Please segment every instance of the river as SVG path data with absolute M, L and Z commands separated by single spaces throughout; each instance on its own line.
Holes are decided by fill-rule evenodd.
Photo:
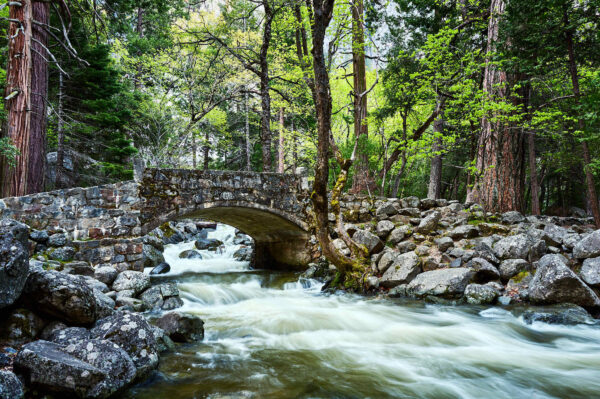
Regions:
M 345 294 L 323 294 L 317 281 L 298 281 L 298 274 L 251 270 L 246 262 L 235 261 L 232 256 L 237 248 L 232 242 L 235 229 L 220 224 L 209 236 L 226 242 L 226 251 L 219 255 L 202 250 L 203 260 L 186 260 L 177 258 L 180 251 L 193 248 L 193 242 L 167 246 L 164 256 L 173 269 L 159 280 L 177 282 L 185 303 L 180 311 L 198 315 L 205 321 L 205 338 L 203 342 L 178 346 L 176 352 L 163 355 L 158 373 L 148 381 L 129 390 L 123 397 L 180 399 L 195 398 L 444 398 L 600 398 L 600 327 L 591 325 L 565 326 L 536 323 L 529 325 L 509 311 L 500 307 L 448 306 L 425 304 L 421 302 L 362 297 Z

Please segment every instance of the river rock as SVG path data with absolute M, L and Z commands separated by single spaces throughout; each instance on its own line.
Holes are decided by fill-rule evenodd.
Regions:
M 491 281 L 500 279 L 500 275 L 498 271 L 491 263 L 486 260 L 482 258 L 474 258 L 467 263 L 467 267 L 470 267 L 475 273 L 473 277 L 474 281 L 481 284 Z
M 357 244 L 365 246 L 370 254 L 377 253 L 383 249 L 384 245 L 382 241 L 375 235 L 365 230 L 357 230 L 352 238 Z
M 506 259 L 500 263 L 499 268 L 500 276 L 503 281 L 507 281 L 514 276 L 524 271 L 529 270 L 530 264 L 526 261 L 522 259 Z
M 131 382 L 135 376 L 135 367 L 132 361 L 124 351 L 116 345 L 108 341 L 92 340 L 83 341 L 73 344 L 63 345 L 41 340 L 26 345 L 20 350 L 15 359 L 15 368 L 25 375 L 28 385 L 46 391 L 88 398 L 106 398 L 117 392 Z
M 171 310 L 182 306 L 183 302 L 179 296 L 179 291 L 176 285 L 172 283 L 165 283 L 150 287 L 141 294 L 139 298 L 143 301 L 146 308 L 153 309 Z
M 593 287 L 600 287 L 600 257 L 595 258 L 589 258 L 584 260 L 583 265 L 580 271 L 580 277 L 589 285 Z
M 94 270 L 94 278 L 99 281 L 107 285 L 112 285 L 118 274 L 117 270 L 110 266 L 104 266 L 98 267 Z
M 246 246 L 240 248 L 234 252 L 233 257 L 235 259 L 238 261 L 244 261 L 248 262 L 251 261 L 252 257 L 252 248 L 250 247 Z
M 62 345 L 75 344 L 82 341 L 90 339 L 90 331 L 85 328 L 81 327 L 68 327 L 55 331 L 48 336 L 46 340 Z
M 573 254 L 575 258 L 580 259 L 592 258 L 600 256 L 600 230 L 597 230 L 587 235 L 576 244 L 573 249 Z
M 73 325 L 84 325 L 93 323 L 97 318 L 96 299 L 92 290 L 88 285 L 84 277 L 70 275 L 54 271 L 35 270 L 31 273 L 27 281 L 24 291 L 23 300 L 27 307 L 34 309 L 38 312 Z
M 169 264 L 165 262 L 162 263 L 158 265 L 150 271 L 150 275 L 154 275 L 165 274 L 169 272 L 170 270 L 171 269 Z
M 394 256 L 391 263 L 379 281 L 379 285 L 386 288 L 392 288 L 398 285 L 409 283 L 421 270 L 419 258 L 415 252 L 410 252 Z
M 458 226 L 449 232 L 447 235 L 454 240 L 459 239 L 471 238 L 475 237 L 479 235 L 479 230 L 477 226 L 466 224 L 468 225 L 462 225 Z
M 137 370 L 136 377 L 141 377 L 153 370 L 158 366 L 158 347 L 151 327 L 143 316 L 135 313 L 123 312 L 117 312 L 106 318 L 98 320 L 91 332 L 91 336 L 96 339 L 106 339 L 120 346 L 132 358 Z
M 6 370 L 0 370 L 0 399 L 20 399 L 24 397 L 24 391 L 22 383 L 16 375 L 10 371 Z
M 164 331 L 174 342 L 192 342 L 201 341 L 204 336 L 203 322 L 199 317 L 191 315 L 172 312 L 167 314 L 156 320 L 156 325 Z
M 533 239 L 524 233 L 511 236 L 505 237 L 495 243 L 493 249 L 496 256 L 501 259 L 522 259 L 532 261 L 538 260 L 546 251 L 545 241 Z
M 196 249 L 201 250 L 215 250 L 224 244 L 223 243 L 223 242 L 219 240 L 215 239 L 210 239 L 206 238 L 208 239 L 199 239 L 195 241 L 195 245 Z
M 17 308 L 12 311 L 6 318 L 2 318 L 0 322 L 0 342 L 7 345 L 16 346 L 31 342 L 41 333 L 45 325 L 45 321 L 40 317 L 30 310 L 22 308 Z
M 25 224 L 9 219 L 0 219 L 0 309 L 12 305 L 19 297 L 25 285 L 29 271 L 28 232 L 28 228 Z
M 165 260 L 162 252 L 154 246 L 149 244 L 143 243 L 142 247 L 143 267 L 154 267 L 164 262 Z
M 195 250 L 185 250 L 180 253 L 179 256 L 180 259 L 201 259 L 203 258 L 201 253 Z
M 427 235 L 437 228 L 438 223 L 441 218 L 441 213 L 438 211 L 433 211 L 428 215 L 420 221 L 419 225 L 415 229 L 415 231 L 421 234 Z
M 112 285 L 113 290 L 118 291 L 133 290 L 135 296 L 151 286 L 151 284 L 149 276 L 141 272 L 129 270 L 127 270 L 120 273 L 115 280 Z
M 470 284 L 465 288 L 464 295 L 466 300 L 469 304 L 480 305 L 489 304 L 493 304 L 496 300 L 500 294 L 499 290 L 495 287 L 490 285 Z
M 390 234 L 395 227 L 394 223 L 388 220 L 382 220 L 377 223 L 376 230 L 377 236 L 383 240 Z
M 582 306 L 600 306 L 600 299 L 565 263 L 565 258 L 560 255 L 546 255 L 540 261 L 534 277 L 530 284 L 529 297 L 532 303 L 543 304 L 571 303 Z
M 449 269 L 440 269 L 422 273 L 416 276 L 407 286 L 407 294 L 415 297 L 436 296 L 452 299 L 461 297 L 466 287 L 473 277 L 474 273 L 470 268 L 453 268 Z
M 586 310 L 579 306 L 571 304 L 562 304 L 554 306 L 530 309 L 524 312 L 522 316 L 524 321 L 528 324 L 532 324 L 534 322 L 542 322 L 550 324 L 572 325 L 583 324 L 595 324 L 595 321 Z

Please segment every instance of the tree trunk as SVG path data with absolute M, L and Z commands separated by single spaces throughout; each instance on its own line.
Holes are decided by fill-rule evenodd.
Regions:
M 541 215 L 540 203 L 539 186 L 538 180 L 536 160 L 535 137 L 535 132 L 531 131 L 528 135 L 528 151 L 529 161 L 531 193 L 531 213 L 534 215 Z
M 209 129 L 207 128 L 205 132 L 205 143 L 203 147 L 203 167 L 204 171 L 209 169 L 209 152 L 210 148 L 209 143 Z
M 285 142 L 284 133 L 284 121 L 285 123 L 284 116 L 285 108 L 281 106 L 280 111 L 279 120 L 280 126 L 279 133 L 278 156 L 278 173 L 284 173 L 285 167 L 285 155 L 284 146 Z
M 44 27 L 35 24 L 31 26 L 33 40 L 31 46 L 32 67 L 31 92 L 31 122 L 28 176 L 28 193 L 44 192 L 46 156 L 46 140 L 47 118 L 46 108 L 48 92 L 48 55 L 46 49 L 48 45 L 48 34 Z M 32 20 L 48 25 L 49 21 L 49 3 L 35 1 L 32 5 Z
M 591 162 L 591 157 L 587 141 L 582 141 L 583 165 L 585 173 L 588 201 L 590 205 L 594 219 L 596 227 L 600 228 L 600 211 L 597 194 L 595 186 L 594 177 L 590 168 Z M 569 18 L 566 8 L 564 14 L 564 21 L 566 29 L 566 41 L 568 53 L 568 66 L 571 77 L 573 89 L 573 93 L 576 103 L 580 103 L 580 94 L 578 70 L 575 58 L 575 53 L 573 35 L 573 30 L 569 26 Z M 580 131 L 585 131 L 585 122 L 581 117 L 578 121 L 578 127 Z
M 31 109 L 31 84 L 32 62 L 31 53 L 32 21 L 32 9 L 30 0 L 24 0 L 18 5 L 9 5 L 9 19 L 21 21 L 19 23 L 9 22 L 8 63 L 6 74 L 6 101 L 5 108 L 7 112 L 7 135 L 20 154 L 16 157 L 14 169 L 4 161 L 2 173 L 2 197 L 21 196 L 29 193 L 28 184 L 29 178 L 28 174 L 30 151 Z
M 443 121 L 441 116 L 434 123 L 434 141 L 432 147 L 433 155 L 431 159 L 430 180 L 429 182 L 427 198 L 434 199 L 439 199 L 441 195 L 442 168 L 443 160 L 441 152 L 442 150 L 442 138 L 436 136 L 443 133 Z
M 64 90 L 64 78 L 62 72 L 59 71 L 59 79 L 58 102 L 58 112 L 57 119 L 58 117 L 57 130 L 58 141 L 57 148 L 57 159 L 56 164 L 55 187 L 57 188 L 63 188 L 64 164 L 64 151 L 65 153 L 64 144 L 65 139 L 64 128 L 63 102 Z
M 298 143 L 297 136 L 296 132 L 294 128 L 294 121 L 292 118 L 291 123 L 291 130 L 293 142 L 293 151 L 292 155 L 293 161 L 293 170 L 295 174 L 298 167 L 298 148 L 297 150 Z
M 352 50 L 353 72 L 354 119 L 354 135 L 359 141 L 357 160 L 355 164 L 355 175 L 353 181 L 353 192 L 359 193 L 370 189 L 371 179 L 369 168 L 368 147 L 368 127 L 366 119 L 367 115 L 367 94 L 364 33 L 364 9 L 363 0 L 355 0 L 352 4 Z
M 144 38 L 143 27 L 143 18 L 144 12 L 142 8 L 138 7 L 137 11 L 136 32 L 140 38 Z M 136 68 L 136 74 L 135 79 L 134 86 L 136 90 L 141 90 L 142 86 L 142 62 L 138 58 Z M 137 55 L 139 58 L 143 54 L 138 49 Z
M 249 109 L 248 94 L 246 91 L 245 96 L 245 138 L 246 144 L 246 170 L 251 172 L 251 149 L 250 136 L 249 113 Z
M 271 102 L 269 89 L 270 77 L 269 79 L 268 52 L 272 34 L 271 29 L 272 21 L 274 16 L 273 11 L 270 6 L 268 0 L 264 0 L 263 5 L 265 13 L 265 17 L 262 42 L 259 58 L 260 72 L 260 84 L 261 106 L 262 110 L 261 115 L 261 135 L 262 149 L 263 171 L 268 172 L 272 171 L 271 136 L 270 124 L 271 116 Z
M 197 150 L 196 137 L 194 133 L 192 132 L 192 164 L 194 171 L 197 167 L 197 158 L 196 160 L 197 154 Z
M 479 138 L 476 165 L 479 175 L 469 196 L 471 200 L 479 203 L 489 212 L 522 211 L 524 179 L 524 142 L 521 134 L 506 124 L 492 121 L 488 116 L 483 116 L 482 121 L 482 131 Z M 499 20 L 504 12 L 505 6 L 505 0 L 492 0 L 490 21 L 488 27 L 488 34 L 486 64 L 484 74 L 483 90 L 490 99 L 498 98 L 503 99 L 508 98 L 509 81 L 505 72 L 498 70 L 497 66 L 492 63 L 491 56 L 496 49 L 496 42 L 498 38 Z

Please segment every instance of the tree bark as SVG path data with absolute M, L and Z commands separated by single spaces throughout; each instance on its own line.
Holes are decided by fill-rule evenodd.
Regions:
M 271 27 L 274 14 L 268 0 L 263 0 L 263 6 L 265 14 L 262 43 L 259 57 L 260 73 L 261 115 L 261 135 L 262 149 L 263 171 L 268 172 L 272 171 L 271 136 L 270 122 L 271 120 L 271 102 L 269 89 L 270 77 L 269 79 L 268 52 L 272 34 Z
M 284 173 L 285 167 L 285 155 L 284 146 L 285 142 L 284 133 L 284 121 L 285 123 L 284 116 L 285 108 L 281 106 L 280 111 L 279 120 L 280 126 L 279 133 L 278 156 L 278 173 Z
M 246 170 L 251 172 L 251 149 L 250 136 L 249 113 L 249 109 L 248 94 L 246 91 L 245 96 L 245 133 L 246 155 Z
M 511 129 L 507 124 L 491 120 L 490 116 L 483 116 L 482 121 L 482 129 L 478 143 L 476 166 L 478 170 L 479 175 L 468 197 L 468 201 L 478 202 L 488 211 L 494 212 L 521 211 L 523 206 L 524 170 L 524 143 L 523 138 L 519 131 Z M 501 98 L 508 98 L 510 85 L 506 73 L 498 69 L 491 59 L 491 55 L 495 51 L 498 38 L 500 18 L 504 12 L 505 6 L 505 0 L 492 0 L 488 30 L 486 65 L 484 75 L 483 89 L 490 99 Z
M 48 89 L 48 55 L 46 49 L 48 45 L 48 34 L 43 26 L 32 24 L 32 34 L 33 40 L 31 46 L 32 69 L 31 88 L 31 121 L 28 178 L 28 193 L 44 192 L 46 156 L 47 103 Z M 32 7 L 32 20 L 45 24 L 49 24 L 49 3 L 43 2 L 33 2 Z
M 367 93 L 365 55 L 364 28 L 364 7 L 363 0 L 354 0 L 351 6 L 352 12 L 352 52 L 353 72 L 354 134 L 359 143 L 357 157 L 357 161 L 355 164 L 355 175 L 353 181 L 353 192 L 359 193 L 370 189 L 371 179 L 369 168 L 368 145 L 367 102 Z
M 582 141 L 583 164 L 585 173 L 587 190 L 587 195 L 594 219 L 596 227 L 600 228 L 600 211 L 597 194 L 595 186 L 594 177 L 590 168 L 591 158 L 587 141 Z M 570 74 L 576 103 L 579 104 L 581 95 L 580 90 L 577 63 L 576 64 L 573 34 L 573 30 L 569 26 L 569 19 L 567 11 L 565 7 L 564 16 L 564 21 L 566 30 L 565 35 L 568 54 L 568 67 Z M 578 124 L 579 131 L 585 131 L 585 123 L 583 119 L 579 117 Z
M 441 115 L 434 123 L 433 129 L 434 133 L 434 141 L 432 145 L 432 149 L 433 155 L 431 159 L 430 178 L 427 198 L 434 199 L 439 199 L 441 195 L 442 168 L 443 164 L 443 160 L 441 152 L 442 150 L 442 139 L 439 135 L 443 134 L 443 120 Z
M 3 162 L 2 179 L 2 197 L 25 195 L 29 193 L 28 184 L 29 179 L 28 175 L 30 148 L 31 114 L 31 83 L 32 61 L 31 55 L 32 19 L 32 9 L 30 0 L 24 0 L 18 5 L 9 5 L 9 19 L 21 21 L 20 23 L 10 22 L 8 33 L 9 40 L 8 45 L 8 64 L 6 72 L 6 102 L 5 106 L 7 113 L 7 135 L 19 152 L 16 158 L 14 168 L 10 167 L 7 162 Z
M 64 78 L 62 72 L 59 71 L 59 79 L 58 102 L 58 113 L 57 134 L 58 138 L 57 151 L 56 172 L 54 184 L 56 188 L 63 188 L 64 164 L 65 140 L 64 125 L 63 99 L 64 93 Z
M 209 153 L 210 149 L 209 140 L 209 131 L 208 127 L 205 131 L 205 143 L 203 147 L 203 169 L 208 171 L 209 167 Z

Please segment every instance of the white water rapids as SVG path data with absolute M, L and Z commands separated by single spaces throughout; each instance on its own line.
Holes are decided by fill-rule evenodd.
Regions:
M 387 299 L 367 298 L 351 295 L 327 295 L 320 292 L 321 284 L 315 281 L 298 281 L 298 274 L 250 270 L 247 263 L 235 261 L 232 256 L 238 246 L 233 244 L 234 228 L 220 225 L 208 236 L 225 241 L 226 249 L 222 255 L 202 250 L 203 260 L 178 259 L 179 252 L 193 248 L 193 243 L 170 245 L 165 249 L 165 258 L 173 269 L 159 280 L 177 281 L 185 304 L 180 311 L 198 315 L 205 321 L 205 338 L 203 342 L 179 346 L 176 352 L 162 357 L 159 373 L 154 379 L 127 392 L 127 398 L 458 398 L 600 398 L 600 327 L 592 325 L 564 326 L 539 323 L 528 325 L 509 311 L 499 307 L 445 306 Z

